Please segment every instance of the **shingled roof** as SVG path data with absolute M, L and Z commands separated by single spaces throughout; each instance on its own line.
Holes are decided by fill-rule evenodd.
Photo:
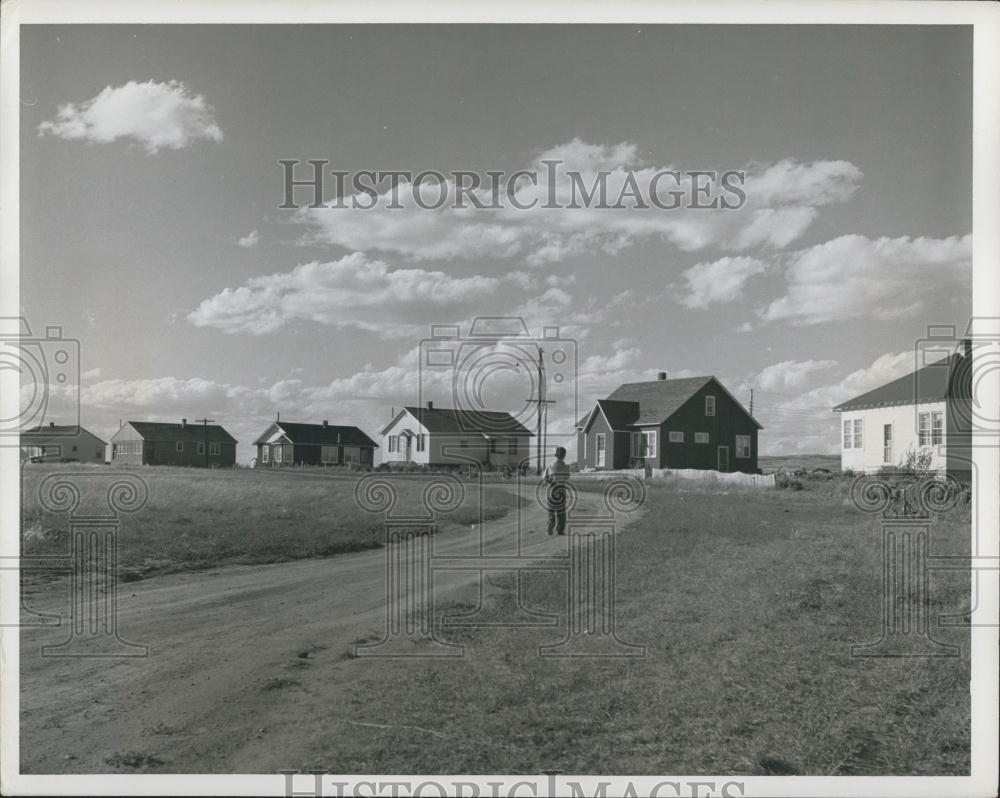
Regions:
M 868 392 L 864 393 L 834 407 L 833 412 L 841 412 L 879 407 L 915 404 L 923 402 L 944 401 L 949 397 L 952 376 L 962 356 L 957 354 L 930 364 Z
M 214 424 L 205 425 L 194 423 L 183 425 L 178 423 L 129 421 L 127 422 L 144 440 L 151 441 L 197 442 L 209 441 L 229 442 L 236 443 L 236 439 L 220 425 Z
M 279 428 L 292 444 L 307 445 L 340 445 L 378 448 L 377 444 L 359 428 L 355 426 L 327 425 L 322 424 L 294 423 L 279 421 L 273 423 L 263 435 L 255 441 L 254 445 L 266 443 L 274 427 Z
M 662 424 L 709 382 L 714 381 L 723 392 L 730 393 L 712 376 L 685 377 L 622 384 L 605 399 L 597 400 L 597 406 L 603 411 L 612 429 L 623 429 L 634 426 L 655 425 Z M 594 411 L 579 419 L 578 428 L 585 427 Z M 761 424 L 751 417 L 752 422 L 760 428 Z
M 446 408 L 430 408 L 415 406 L 405 406 L 382 431 L 382 435 L 396 422 L 401 414 L 406 412 L 412 415 L 431 433 L 454 433 L 513 434 L 530 436 L 534 435 L 508 412 L 480 411 L 472 412 Z

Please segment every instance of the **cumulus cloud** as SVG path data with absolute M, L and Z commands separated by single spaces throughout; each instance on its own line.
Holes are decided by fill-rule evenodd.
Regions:
M 806 361 L 787 360 L 765 367 L 756 377 L 754 384 L 765 390 L 778 392 L 802 388 L 816 373 L 828 371 L 837 365 L 837 360 L 817 360 L 811 359 Z
M 70 103 L 60 106 L 55 118 L 41 123 L 38 129 L 39 135 L 54 135 L 60 138 L 95 143 L 108 143 L 120 139 L 129 139 L 141 144 L 148 154 L 154 154 L 163 149 L 181 149 L 200 139 L 218 142 L 223 139 L 223 131 L 214 119 L 214 112 L 202 94 L 192 94 L 184 84 L 177 81 L 159 82 L 151 80 L 142 83 L 134 81 L 115 87 L 108 86 L 94 97 L 79 104 Z
M 246 235 L 238 239 L 237 243 L 239 247 L 248 248 L 253 248 L 259 243 L 260 239 L 259 232 L 255 229 Z
M 734 253 L 756 248 L 781 249 L 805 233 L 822 206 L 845 201 L 855 192 L 862 175 L 855 165 L 842 161 L 756 163 L 745 166 L 747 203 L 737 210 L 688 208 L 695 184 L 711 182 L 670 166 L 657 166 L 643 161 L 634 142 L 600 146 L 576 139 L 539 153 L 528 167 L 538 175 L 537 186 L 526 179 L 517 180 L 514 197 L 520 206 L 534 206 L 524 211 L 505 198 L 499 208 L 475 207 L 469 198 L 464 208 L 454 208 L 449 200 L 436 210 L 420 208 L 413 198 L 413 186 L 405 181 L 379 195 L 372 209 L 354 209 L 348 196 L 344 207 L 302 208 L 295 218 L 309 229 L 303 240 L 360 250 L 370 248 L 396 253 L 414 260 L 447 260 L 457 258 L 517 258 L 535 266 L 562 261 L 586 252 L 601 252 L 611 255 L 645 240 L 664 240 L 687 252 L 714 247 Z M 454 179 L 441 184 L 421 182 L 424 202 L 434 204 L 443 191 L 449 199 L 457 196 Z M 683 197 L 677 209 L 663 209 L 652 203 L 651 194 L 669 208 L 675 191 Z M 493 203 L 489 188 L 472 192 L 482 206 Z M 547 161 L 561 161 L 554 171 L 554 194 L 550 196 Z M 596 204 L 603 191 L 606 207 L 583 207 Z M 656 175 L 670 172 L 680 175 L 677 183 L 672 175 L 655 180 Z M 712 199 L 720 202 L 724 195 L 718 187 Z M 736 194 L 724 194 L 731 205 L 737 201 Z M 578 207 L 543 207 L 550 202 Z M 594 198 L 588 203 L 582 198 L 592 193 Z
M 699 263 L 686 270 L 683 274 L 685 282 L 682 293 L 678 294 L 678 302 L 690 308 L 705 308 L 714 303 L 731 302 L 740 296 L 747 281 L 754 275 L 767 271 L 767 265 L 759 259 L 743 256 L 738 257 L 726 257 L 710 262 Z
M 766 322 L 784 321 L 798 326 L 859 318 L 886 320 L 915 316 L 926 310 L 935 298 L 944 298 L 971 286 L 972 236 L 942 238 L 910 237 L 872 239 L 858 235 L 846 235 L 795 253 L 791 258 L 786 271 L 786 294 L 759 310 L 759 316 Z
M 413 268 L 392 269 L 383 261 L 369 259 L 364 253 L 355 252 L 336 261 L 303 263 L 290 271 L 252 278 L 237 288 L 227 288 L 202 302 L 187 318 L 195 326 L 212 327 L 231 333 L 261 334 L 274 331 L 298 320 L 374 331 L 385 337 L 396 337 L 427 329 L 426 311 L 461 313 L 470 305 L 492 299 L 502 286 L 511 286 L 523 290 L 538 284 L 533 276 L 518 271 L 499 277 L 478 276 L 454 277 L 443 272 Z M 561 289 L 548 289 L 548 294 Z

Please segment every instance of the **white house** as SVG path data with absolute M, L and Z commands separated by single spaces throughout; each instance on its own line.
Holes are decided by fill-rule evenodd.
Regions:
M 408 462 L 430 466 L 472 464 L 519 467 L 528 463 L 532 433 L 508 413 L 491 411 L 473 412 L 433 407 L 433 402 L 427 402 L 426 407 L 407 406 L 402 408 L 382 431 L 381 458 L 383 463 Z
M 859 472 L 871 472 L 903 466 L 912 455 L 930 456 L 930 470 L 966 480 L 970 477 L 971 379 L 971 345 L 964 341 L 962 352 L 922 367 L 911 373 L 843 403 L 833 409 L 840 414 L 841 467 Z
M 81 426 L 73 425 L 58 425 L 51 423 L 47 426 L 38 426 L 20 433 L 21 459 L 45 460 L 55 462 L 86 462 L 104 464 L 106 460 L 106 443 L 101 439 Z

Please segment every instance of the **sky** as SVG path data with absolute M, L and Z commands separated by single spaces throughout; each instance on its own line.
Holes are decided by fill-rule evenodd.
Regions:
M 55 323 L 80 342 L 82 424 L 107 440 L 123 420 L 215 419 L 235 435 L 241 462 L 278 412 L 287 421 L 356 424 L 374 438 L 396 408 L 428 398 L 451 407 L 454 376 L 421 368 L 421 344 L 435 324 L 458 324 L 464 336 L 477 316 L 520 317 L 535 338 L 556 325 L 572 362 L 549 410 L 552 432 L 570 431 L 574 420 L 622 383 L 668 376 L 715 375 L 759 418 L 761 454 L 838 452 L 835 404 L 913 370 L 914 348 L 929 324 L 965 326 L 971 311 L 972 38 L 970 28 L 939 26 L 251 26 L 83 25 L 21 27 L 21 308 L 35 332 Z M 339 170 L 517 171 L 555 157 L 587 177 L 607 170 L 611 183 L 668 169 L 746 172 L 747 205 L 738 211 L 606 209 L 469 212 L 449 209 L 285 209 L 281 159 L 323 159 Z M 523 413 L 531 369 L 499 369 L 484 379 L 482 401 L 492 409 Z

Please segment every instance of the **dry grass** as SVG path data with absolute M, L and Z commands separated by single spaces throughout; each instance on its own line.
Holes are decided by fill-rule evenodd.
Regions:
M 226 564 L 270 563 L 304 558 L 328 556 L 382 546 L 383 527 L 379 516 L 363 511 L 353 498 L 357 476 L 342 478 L 291 471 L 211 470 L 159 467 L 132 470 L 148 484 L 149 503 L 139 512 L 122 516 L 118 555 L 124 579 L 133 580 L 160 573 L 205 569 Z M 38 465 L 27 466 L 23 482 L 23 553 L 30 555 L 59 555 L 68 552 L 67 515 L 48 513 L 40 504 L 38 493 L 40 482 L 49 474 L 81 475 L 80 488 L 89 485 L 85 475 L 102 474 L 101 468 L 84 465 Z M 481 508 L 477 491 L 468 490 L 464 504 L 443 518 L 447 522 L 464 525 L 503 516 L 517 500 L 505 491 L 487 488 Z M 399 496 L 398 512 L 422 510 L 421 497 L 425 479 L 411 477 L 394 479 Z M 84 490 L 84 502 L 100 508 L 104 488 Z
M 621 536 L 618 551 L 618 619 L 621 638 L 647 646 L 646 658 L 632 660 L 540 659 L 537 646 L 558 640 L 564 630 L 479 629 L 443 632 L 442 637 L 467 646 L 462 660 L 353 660 L 344 666 L 358 668 L 352 687 L 352 718 L 373 723 L 397 723 L 434 730 L 448 738 L 445 742 L 404 729 L 368 727 L 349 735 L 331 734 L 317 748 L 301 751 L 304 761 L 333 761 L 342 772 L 425 773 L 453 772 L 512 773 L 559 769 L 565 772 L 773 774 L 958 775 L 969 770 L 969 669 L 966 631 L 942 630 L 938 638 L 963 646 L 960 659 L 873 659 L 852 657 L 851 644 L 876 640 L 880 629 L 880 544 L 876 522 L 850 505 L 846 480 L 808 481 L 802 491 L 709 490 L 694 483 L 653 485 L 645 515 Z M 566 578 L 549 573 L 526 577 L 524 599 L 530 608 L 564 612 Z M 967 552 L 969 510 L 963 507 L 933 528 L 933 548 L 940 553 Z M 968 604 L 968 575 L 932 575 L 932 605 L 935 611 L 957 611 Z M 498 619 L 513 602 L 513 592 L 491 608 Z M 459 600 L 451 611 L 469 610 L 468 600 Z

